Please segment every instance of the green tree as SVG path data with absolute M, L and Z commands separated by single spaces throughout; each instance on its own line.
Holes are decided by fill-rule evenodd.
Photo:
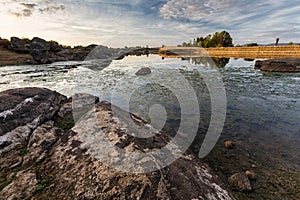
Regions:
M 188 43 L 183 43 L 183 46 L 197 46 L 205 48 L 216 47 L 229 47 L 233 46 L 233 42 L 232 38 L 228 32 L 227 31 L 224 31 L 220 32 L 215 32 L 212 37 L 210 34 L 205 37 L 198 37 L 192 40 Z
M 219 42 L 218 43 L 219 37 L 219 33 L 217 32 L 215 32 L 210 41 L 209 46 L 212 47 L 216 47 L 217 46 Z
M 205 48 L 209 48 L 210 46 L 211 35 L 207 35 L 209 36 L 206 36 L 205 40 L 204 38 L 203 47 Z
M 220 33 L 220 37 L 222 38 L 222 46 L 225 47 L 229 47 L 233 46 L 233 42 L 232 38 L 228 32 L 227 31 L 223 31 Z

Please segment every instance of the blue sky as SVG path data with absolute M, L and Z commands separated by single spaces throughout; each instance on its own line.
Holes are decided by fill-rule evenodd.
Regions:
M 231 33 L 235 44 L 243 44 L 251 42 L 266 43 L 274 43 L 278 36 L 281 42 L 300 42 L 300 1 L 266 0 L 153 0 L 48 0 L 0 0 L 0 37 L 7 38 L 14 36 L 31 38 L 35 36 L 39 36 L 48 40 L 52 39 L 64 44 L 73 45 L 80 44 L 85 45 L 93 43 L 107 45 L 116 47 L 143 45 L 157 46 L 166 45 L 176 45 L 198 36 L 205 36 L 210 33 L 225 30 Z

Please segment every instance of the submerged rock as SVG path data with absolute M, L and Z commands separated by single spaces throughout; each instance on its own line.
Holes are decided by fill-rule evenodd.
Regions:
M 261 60 L 256 61 L 255 66 L 256 69 L 260 69 L 261 71 L 272 72 L 300 72 L 300 58 L 283 58 L 279 59 L 275 59 L 260 61 Z
M 243 192 L 252 191 L 252 187 L 249 179 L 246 173 L 239 173 L 232 175 L 228 180 L 232 188 L 241 192 Z
M 251 170 L 252 171 L 246 171 L 245 173 L 247 177 L 251 180 L 255 180 L 256 178 L 256 173 L 255 172 Z
M 9 149 L 4 146 L 0 146 L 2 153 L 0 157 L 0 196 L 4 199 L 14 198 L 19 199 L 42 199 L 46 198 L 65 199 L 225 199 L 233 199 L 219 179 L 212 172 L 208 166 L 200 162 L 198 158 L 193 155 L 185 153 L 176 161 L 165 167 L 160 166 L 159 157 L 145 157 L 139 161 L 125 155 L 133 153 L 141 154 L 157 150 L 169 143 L 171 138 L 163 133 L 159 132 L 152 128 L 145 121 L 106 102 L 97 102 L 97 98 L 86 95 L 78 95 L 84 99 L 78 102 L 79 108 L 83 102 L 95 105 L 83 115 L 72 129 L 65 131 L 56 126 L 55 118 L 63 118 L 70 113 L 70 102 L 65 101 L 66 97 L 50 90 L 35 88 L 10 90 L 0 93 L 1 100 L 8 103 L 1 105 L 0 113 L 9 110 L 13 110 L 6 118 L 5 124 L 10 128 L 2 127 L 1 137 L 9 134 L 12 130 L 19 129 L 19 133 L 25 132 L 27 126 L 29 130 L 20 146 L 13 146 Z M 149 167 L 153 165 L 158 166 L 157 170 L 134 173 L 122 169 L 139 169 L 144 163 Z M 151 138 L 138 138 L 132 136 L 139 133 L 150 134 Z M 42 119 L 34 127 L 26 125 L 36 118 Z M 177 154 L 176 146 L 169 145 L 170 155 Z M 122 165 L 124 159 L 133 160 L 127 165 Z M 110 144 L 120 150 L 115 151 L 105 144 Z M 33 96 L 42 96 L 32 100 L 25 100 Z M 109 161 L 100 156 L 108 154 Z M 28 119 L 23 121 L 25 115 Z M 16 105 L 21 105 L 16 109 Z
M 135 73 L 135 74 L 139 76 L 151 74 L 151 69 L 148 67 L 144 67 L 142 68 Z
M 233 141 L 225 141 L 224 144 L 225 148 L 230 149 L 234 148 L 234 144 L 235 145 Z

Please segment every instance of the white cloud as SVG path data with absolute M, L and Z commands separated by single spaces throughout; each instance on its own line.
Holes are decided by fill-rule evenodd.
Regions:
M 46 1 L 38 0 L 9 0 L 5 2 L 0 2 L 1 7 L 0 12 L 0 13 L 4 13 L 14 15 L 18 17 L 28 17 L 32 16 L 34 12 L 50 13 L 54 13 L 60 10 L 64 10 L 64 5 L 54 0 L 44 0 Z
M 191 33 L 203 35 L 224 29 L 226 29 L 234 35 L 237 43 L 244 43 L 250 41 L 260 41 L 264 43 L 271 42 L 273 37 L 282 37 L 289 38 L 289 40 L 296 40 L 298 36 L 300 16 L 298 12 L 300 8 L 299 3 L 292 1 L 288 2 L 281 0 L 276 1 L 266 0 L 246 0 L 242 1 L 232 0 L 168 0 L 168 2 L 159 10 L 164 19 L 179 24 L 184 24 L 184 29 L 186 33 Z M 266 39 L 262 37 L 267 36 Z
M 151 1 L 143 0 L 116 0 L 112 1 L 104 0 L 10 0 L 0 3 L 0 37 L 20 36 L 31 37 L 38 36 L 56 40 L 62 43 L 73 44 L 105 43 L 122 46 L 137 43 L 138 45 L 145 44 L 153 45 L 166 44 L 171 44 L 175 45 L 198 36 L 202 36 L 217 31 L 226 30 L 230 32 L 234 39 L 235 43 L 243 44 L 249 41 L 264 43 L 272 42 L 273 38 L 280 37 L 290 41 L 296 41 L 299 35 L 300 27 L 299 0 L 287 2 L 280 0 L 276 1 L 266 0 L 158 0 Z

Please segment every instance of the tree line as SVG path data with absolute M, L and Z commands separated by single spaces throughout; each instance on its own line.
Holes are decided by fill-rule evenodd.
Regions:
M 216 47 L 232 47 L 233 45 L 233 40 L 229 33 L 227 31 L 223 31 L 221 32 L 216 32 L 212 35 L 210 34 L 205 37 L 199 37 L 195 38 L 189 42 L 183 42 L 182 45 L 178 45 L 178 46 L 189 47 L 201 47 L 205 48 Z

